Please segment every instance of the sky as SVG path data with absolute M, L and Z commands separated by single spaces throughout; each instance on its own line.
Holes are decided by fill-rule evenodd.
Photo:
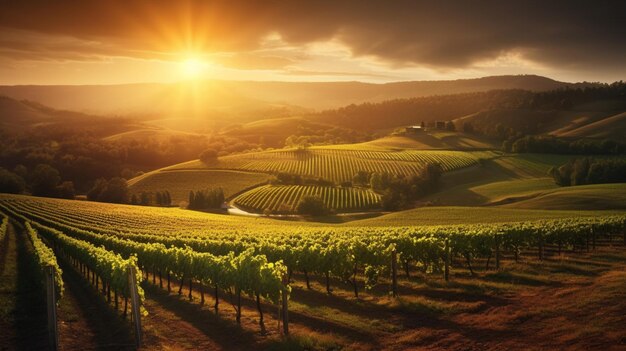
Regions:
M 301 1 L 123 0 L 89 1 L 0 0 L 0 85 L 40 84 L 117 84 L 147 82 L 171 82 L 201 79 L 239 80 L 392 82 L 396 81 L 457 79 L 510 74 L 537 74 L 563 81 L 596 81 L 609 82 L 626 79 L 626 1 L 445 1 L 349 1 L 335 0 Z

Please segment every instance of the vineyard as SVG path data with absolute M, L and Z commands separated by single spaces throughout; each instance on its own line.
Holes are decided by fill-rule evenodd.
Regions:
M 228 217 L 200 214 L 172 222 L 178 209 L 160 209 L 140 208 L 137 213 L 128 214 L 126 210 L 138 207 L 97 204 L 2 195 L 0 199 L 0 211 L 25 226 L 41 266 L 57 266 L 56 259 L 69 262 L 111 304 L 111 291 L 115 296 L 113 309 L 117 310 L 118 293 L 125 303 L 132 289 L 138 291 L 140 305 L 145 298 L 143 292 L 147 284 L 169 292 L 177 283 L 179 295 L 187 286 L 189 300 L 193 299 L 193 290 L 200 294 L 201 306 L 205 303 L 205 291 L 210 288 L 216 312 L 220 305 L 220 296 L 231 296 L 237 324 L 242 322 L 243 300 L 249 297 L 254 300 L 261 325 L 263 325 L 265 305 L 284 306 L 287 298 L 296 299 L 294 309 L 299 314 L 298 291 L 292 292 L 292 285 L 302 282 L 307 291 L 318 281 L 329 296 L 349 286 L 354 298 L 360 299 L 381 289 L 394 296 L 403 296 L 402 281 L 418 274 L 434 279 L 453 280 L 457 272 L 469 271 L 472 276 L 486 263 L 486 269 L 500 270 L 505 259 L 517 262 L 526 254 L 541 262 L 556 254 L 593 251 L 601 240 L 619 240 L 626 244 L 626 215 L 614 215 L 492 224 L 404 227 L 374 227 L 303 225 L 299 224 L 277 225 L 268 220 L 253 221 L 240 219 L 229 222 Z M 58 291 L 63 292 L 62 273 L 58 268 L 56 278 Z M 138 272 L 137 281 L 128 280 L 130 270 Z M 205 219 L 217 221 L 224 219 L 220 226 L 209 224 Z M 287 321 L 286 307 L 280 320 Z M 150 308 L 142 308 L 144 314 L 150 315 Z M 171 219 L 162 214 L 170 212 Z
M 152 174 L 148 174 L 135 178 L 129 182 L 129 188 L 132 194 L 140 194 L 141 192 L 154 193 L 160 191 L 167 190 L 171 193 L 172 199 L 172 204 L 177 205 L 182 201 L 188 201 L 189 191 L 194 191 L 215 188 L 222 188 L 226 197 L 230 196 L 243 190 L 265 182 L 270 179 L 269 175 L 258 173 L 218 170 L 188 170 L 190 171 L 170 172 L 157 172 Z
M 344 212 L 373 209 L 378 207 L 380 202 L 380 196 L 373 191 L 358 188 L 296 185 L 278 186 L 267 185 L 259 187 L 238 196 L 232 201 L 236 206 L 254 212 L 263 212 L 266 210 L 283 213 L 294 212 L 300 200 L 306 196 L 316 196 L 321 198 L 328 209 Z
M 489 158 L 494 157 L 495 153 L 486 151 L 467 152 L 463 151 L 418 150 L 388 151 L 354 150 L 315 148 L 316 149 L 299 150 L 291 149 L 251 153 L 222 157 L 214 164 L 209 165 L 208 168 L 242 170 L 269 173 L 281 172 L 316 178 L 321 178 L 338 183 L 351 180 L 358 171 L 364 171 L 372 173 L 388 173 L 396 175 L 411 176 L 419 173 L 426 164 L 436 162 L 440 163 L 444 172 L 470 166 L 477 163 L 479 158 Z M 191 169 L 202 169 L 208 167 L 199 161 L 192 161 L 163 169 L 169 171 Z

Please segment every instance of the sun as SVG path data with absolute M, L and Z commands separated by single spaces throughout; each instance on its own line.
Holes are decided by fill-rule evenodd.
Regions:
M 202 60 L 197 58 L 189 58 L 181 62 L 181 72 L 185 79 L 197 79 L 202 77 L 206 72 L 209 66 L 208 62 Z

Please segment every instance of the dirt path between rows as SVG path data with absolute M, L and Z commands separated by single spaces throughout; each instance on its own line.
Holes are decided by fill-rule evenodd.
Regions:
M 4 242 L 0 243 L 0 350 L 39 350 L 48 348 L 48 341 L 45 299 L 41 282 L 36 280 L 36 267 L 30 256 L 32 252 L 32 247 L 25 237 L 10 223 L 7 229 L 7 233 Z

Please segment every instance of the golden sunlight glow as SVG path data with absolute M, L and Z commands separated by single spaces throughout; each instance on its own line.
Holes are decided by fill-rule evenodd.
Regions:
M 202 78 L 206 74 L 209 67 L 209 63 L 200 59 L 194 58 L 189 58 L 182 62 L 181 63 L 181 71 L 185 79 L 195 79 Z

